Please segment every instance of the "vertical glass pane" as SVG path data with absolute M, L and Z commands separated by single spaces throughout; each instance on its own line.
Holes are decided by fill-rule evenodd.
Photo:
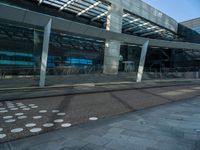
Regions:
M 122 72 L 131 73 L 134 80 L 136 77 L 136 73 L 138 69 L 140 58 L 141 50 L 141 46 L 137 45 L 122 45 L 120 51 L 120 56 L 119 71 Z
M 84 37 L 71 34 L 67 33 L 62 33 L 53 31 L 51 34 L 50 39 L 49 52 L 48 56 L 47 71 L 47 85 L 57 84 L 62 83 L 60 84 L 64 84 L 63 81 L 67 84 L 71 83 L 71 81 L 69 81 L 69 76 L 71 77 L 75 75 L 94 74 L 98 74 L 102 73 L 103 64 L 104 50 L 104 42 L 105 41 L 92 38 Z M 64 78 L 62 81 L 56 80 L 55 82 L 56 77 L 62 76 Z M 79 82 L 78 80 L 74 82 Z
M 37 85 L 37 81 L 39 73 L 40 67 L 41 52 L 42 50 L 43 31 L 31 27 L 20 25 L 16 25 L 13 23 L 3 23 L 3 21 L 1 21 L 0 26 L 0 80 L 2 84 L 0 84 L 1 88 L 6 87 L 10 88 L 11 87 L 29 86 L 33 86 Z

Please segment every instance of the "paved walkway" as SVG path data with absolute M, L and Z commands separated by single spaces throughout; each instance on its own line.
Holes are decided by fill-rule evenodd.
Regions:
M 184 86 L 178 86 L 141 89 L 118 91 L 98 93 L 86 94 L 72 95 L 52 97 L 43 98 L 8 101 L 0 102 L 0 143 L 12 140 L 14 140 L 43 133 L 68 127 L 87 122 L 91 119 L 95 119 L 99 118 L 100 120 L 107 117 L 148 108 L 154 106 L 173 102 L 191 98 L 196 97 L 200 95 L 200 85 L 186 85 Z M 191 108 L 185 108 L 185 113 Z
M 19 140 L 6 143 L 0 145 L 0 149 L 5 150 L 199 150 L 200 148 L 200 96 L 195 98 L 192 98 L 182 101 L 171 103 L 164 105 L 139 111 L 135 112 L 132 112 L 110 118 L 94 121 L 64 129 L 59 130 L 52 132 Z
M 46 86 L 56 86 L 80 84 L 91 83 L 103 83 L 122 82 L 135 82 L 136 80 L 136 73 L 119 73 L 118 75 L 114 75 L 98 74 L 88 74 L 70 75 L 63 75 L 47 76 L 46 79 Z M 11 88 L 31 87 L 38 87 L 39 85 L 39 76 L 35 76 L 37 77 L 29 77 L 5 79 L 0 79 L 0 89 Z
M 47 76 L 46 79 L 46 86 L 62 86 L 80 84 L 106 84 L 110 84 L 118 82 L 135 83 L 136 81 L 136 72 L 128 72 L 130 73 L 124 72 L 118 72 L 120 73 L 116 75 L 96 74 L 89 74 L 69 75 L 57 75 Z M 30 77 L 13 78 L 7 79 L 0 79 L 0 90 L 4 89 L 15 88 L 29 87 L 33 87 L 35 88 L 39 86 L 39 76 L 34 76 L 36 77 Z M 161 78 L 162 77 L 156 76 L 152 73 L 144 73 L 143 77 L 143 81 L 149 80 L 153 80 L 153 82 L 161 80 L 172 81 L 189 80 L 196 79 L 192 77 L 188 78 L 179 76 L 167 76 L 167 74 Z
M 101 82 L 97 83 L 84 81 L 87 83 L 82 83 L 70 85 L 66 84 L 41 88 L 35 87 L 31 87 L 8 89 L 0 89 L 0 101 L 11 100 L 23 99 L 34 98 L 48 97 L 66 95 L 79 94 L 83 94 L 83 93 L 87 94 L 91 93 L 108 92 L 137 89 L 157 88 L 166 87 L 176 87 L 186 85 L 194 85 L 192 86 L 200 85 L 200 80 L 195 79 L 178 79 L 173 79 L 169 80 L 152 80 L 144 81 L 140 83 L 119 80 L 115 82 L 109 81 L 111 82 Z

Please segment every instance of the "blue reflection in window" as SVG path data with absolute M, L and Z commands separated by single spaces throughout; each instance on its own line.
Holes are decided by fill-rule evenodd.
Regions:
M 32 59 L 33 55 L 29 53 L 14 52 L 4 51 L 0 51 L 1 60 L 0 61 L 0 65 L 15 65 L 30 66 L 34 65 L 32 61 Z
M 29 65 L 27 66 L 33 65 L 33 62 L 19 61 L 3 60 L 0 60 L 0 64 L 3 65 Z
M 49 55 L 48 58 L 47 63 L 47 67 L 50 68 L 54 68 L 55 66 L 54 59 L 55 57 L 51 55 Z
M 93 60 L 87 59 L 71 58 L 67 58 L 65 62 L 66 63 L 74 64 L 81 65 L 92 65 L 93 64 Z
M 0 54 L 3 54 L 9 56 L 20 56 L 29 57 L 33 57 L 33 55 L 28 53 L 22 53 L 16 52 L 12 52 L 0 51 Z

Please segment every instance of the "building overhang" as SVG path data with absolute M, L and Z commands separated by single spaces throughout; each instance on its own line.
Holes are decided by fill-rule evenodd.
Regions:
M 54 30 L 58 30 L 64 32 L 68 32 L 85 36 L 88 36 L 96 38 L 100 38 L 106 40 L 115 40 L 123 43 L 138 44 L 144 44 L 148 39 L 149 41 L 149 46 L 180 49 L 189 49 L 194 50 L 192 49 L 200 50 L 200 44 L 197 44 L 185 42 L 181 42 L 169 41 L 152 39 L 146 38 L 130 35 L 124 34 L 108 31 L 107 30 L 92 26 L 75 22 L 61 18 L 48 15 L 24 9 L 17 7 L 11 6 L 6 4 L 0 3 L 0 19 L 11 21 L 22 24 L 27 25 L 29 25 L 37 27 L 43 27 L 46 25 L 50 18 L 52 19 L 52 29 Z

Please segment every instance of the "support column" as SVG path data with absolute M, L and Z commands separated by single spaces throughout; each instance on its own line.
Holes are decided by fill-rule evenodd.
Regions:
M 51 18 L 45 27 L 44 30 L 43 45 L 42 54 L 41 63 L 40 78 L 39 86 L 42 87 L 46 86 L 45 85 L 46 74 L 47 62 L 48 55 L 49 43 L 51 28 L 52 19 Z
M 147 52 L 149 43 L 149 41 L 147 41 L 143 44 L 142 48 L 140 60 L 139 65 L 137 76 L 137 78 L 136 82 L 141 82 L 142 80 L 143 73 L 145 62 Z
M 106 41 L 104 56 L 104 64 L 103 73 L 105 74 L 109 74 L 113 75 L 118 74 L 119 63 L 120 55 L 120 43 L 119 41 L 115 41 L 111 40 L 113 41 Z M 107 17 L 106 28 L 106 30 L 112 31 L 114 32 L 121 33 L 122 29 L 122 21 L 123 11 L 122 7 L 118 4 L 115 4 L 115 3 L 111 5 L 109 9 L 109 13 Z

